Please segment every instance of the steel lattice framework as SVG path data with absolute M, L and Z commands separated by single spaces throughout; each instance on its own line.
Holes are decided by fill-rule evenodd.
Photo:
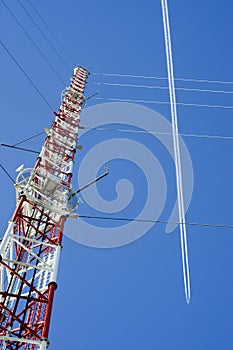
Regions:
M 76 196 L 72 196 L 71 181 L 74 156 L 76 152 L 81 109 L 84 102 L 84 90 L 88 71 L 81 67 L 75 67 L 73 76 L 69 87 L 64 90 L 62 102 L 59 111 L 54 113 L 56 117 L 51 128 L 47 130 L 48 135 L 33 169 L 23 169 L 23 165 L 18 169 L 19 173 L 16 182 L 17 206 L 14 214 L 3 237 L 0 247 L 0 348 L 12 350 L 20 349 L 29 350 L 39 349 L 43 350 L 47 348 L 49 344 L 48 337 L 54 293 L 57 287 L 57 273 L 61 248 L 63 227 L 67 216 L 75 210 L 78 204 Z

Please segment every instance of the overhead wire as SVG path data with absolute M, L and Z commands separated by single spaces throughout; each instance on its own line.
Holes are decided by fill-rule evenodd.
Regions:
M 158 220 L 150 219 L 139 219 L 135 218 L 119 217 L 110 217 L 87 215 L 78 215 L 79 218 L 94 219 L 102 220 L 119 221 L 133 222 L 150 223 L 156 223 L 171 224 L 175 224 L 177 225 L 181 223 L 177 221 Z M 207 227 L 213 227 L 218 228 L 233 229 L 233 225 L 222 224 L 214 223 L 207 223 L 189 222 L 189 221 L 185 223 L 190 226 Z M 15 183 L 15 181 L 13 178 L 2 164 L 0 162 L 0 167 L 12 182 Z
M 18 147 L 16 146 L 3 143 L 1 143 L 0 146 L 5 147 L 11 148 L 23 151 L 32 153 L 39 154 L 40 152 L 26 148 Z
M 0 166 L 1 168 L 8 177 L 14 184 L 15 182 L 15 180 L 13 178 L 2 164 L 0 162 Z
M 151 76 L 141 75 L 124 74 L 112 73 L 107 73 L 93 72 L 92 75 L 104 76 L 121 77 L 134 78 L 152 79 L 161 80 L 166 80 L 167 82 L 168 78 L 166 77 Z M 177 78 L 173 79 L 176 81 L 189 82 L 203 83 L 218 84 L 233 84 L 233 81 L 212 80 L 204 79 L 185 78 L 184 78 Z
M 43 32 L 40 27 L 33 18 L 22 3 L 21 2 L 20 0 L 17 0 L 21 7 L 22 7 L 24 11 L 36 27 L 48 44 L 53 50 L 56 54 L 57 56 L 69 72 L 70 72 L 70 68 L 63 59 L 55 47 Z
M 152 89 L 167 90 L 170 88 L 167 86 L 163 86 L 149 85 L 131 84 L 117 83 L 97 82 L 95 81 L 91 84 L 100 85 L 112 86 L 129 87 L 135 88 Z M 175 90 L 178 91 L 186 91 L 201 92 L 216 93 L 229 94 L 233 94 L 233 91 L 220 90 L 204 89 L 191 88 L 179 87 L 175 87 Z
M 117 221 L 123 221 L 130 222 L 135 221 L 133 222 L 150 223 L 154 223 L 173 224 L 178 225 L 181 223 L 178 221 L 169 221 L 163 220 L 143 219 L 132 218 L 122 217 L 108 217 L 100 216 L 82 215 L 78 215 L 79 218 L 94 219 L 104 220 Z M 233 225 L 220 224 L 212 223 L 206 223 L 190 222 L 186 222 L 186 224 L 191 226 L 206 227 L 213 227 L 220 228 L 233 229 Z
M 48 101 L 40 90 L 31 79 L 29 76 L 18 62 L 13 55 L 2 41 L 0 39 L 0 44 L 7 53 L 18 67 L 30 83 L 40 96 L 46 104 L 50 109 L 52 111 L 54 110 L 50 103 Z
M 40 136 L 46 132 L 44 131 L 42 132 L 41 132 L 29 137 L 18 142 L 13 145 L 14 147 L 19 145 L 25 142 Z
M 41 56 L 46 62 L 58 79 L 62 84 L 63 85 L 65 85 L 65 83 L 62 78 L 57 72 L 54 68 L 53 66 L 44 54 L 36 43 L 25 29 L 24 27 L 17 18 L 8 6 L 4 1 L 5 0 L 1 0 L 2 3 L 7 10 L 14 19 L 19 26 L 22 30 L 29 40 L 33 45 L 39 53 Z
M 164 135 L 172 135 L 172 133 L 170 132 L 164 132 L 145 130 L 122 129 L 118 128 L 112 128 L 98 127 L 94 127 L 96 128 L 86 126 L 82 126 L 83 129 L 91 130 L 96 131 L 114 131 L 126 133 L 130 132 L 131 133 L 151 134 Z M 179 136 L 186 137 L 203 138 L 212 139 L 229 140 L 233 140 L 233 136 L 214 135 L 202 134 L 195 134 L 179 133 Z
M 86 130 L 98 131 L 107 132 L 117 132 L 128 133 L 145 134 L 166 135 L 170 136 L 173 134 L 170 132 L 164 132 L 145 130 L 122 129 L 121 128 L 95 127 L 95 128 L 87 126 L 83 126 L 83 129 Z M 186 137 L 200 138 L 207 139 L 232 140 L 233 140 L 233 136 L 214 135 L 202 134 L 195 134 L 179 133 L 179 136 Z M 44 131 L 22 140 L 14 144 L 9 146 L 9 147 L 23 150 L 27 151 L 31 151 L 35 153 L 39 153 L 38 151 L 30 150 L 31 149 L 26 149 L 15 147 L 23 143 L 40 136 L 46 133 Z M 2 146 L 7 146 L 9 145 L 4 144 L 0 144 Z
M 170 102 L 168 101 L 147 100 L 141 99 L 132 99 L 116 98 L 112 98 L 96 97 L 95 100 L 103 100 L 115 102 L 131 102 L 135 103 L 152 104 L 166 105 L 170 105 Z M 233 109 L 233 105 L 219 105 L 203 104 L 189 103 L 177 102 L 176 105 L 192 107 L 203 107 L 210 108 L 229 109 Z
M 56 41 L 57 43 L 67 56 L 70 60 L 73 65 L 76 65 L 75 61 L 73 59 L 69 53 L 63 45 L 57 36 L 54 32 L 49 26 L 47 22 L 45 20 L 40 14 L 39 12 L 35 7 L 30 0 L 27 0 L 27 1 L 38 16 L 42 22 L 43 22 L 47 29 Z

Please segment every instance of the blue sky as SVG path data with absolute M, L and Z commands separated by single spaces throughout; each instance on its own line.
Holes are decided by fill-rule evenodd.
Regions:
M 191 304 L 187 305 L 184 298 L 178 228 L 170 235 L 165 235 L 165 224 L 159 223 L 152 227 L 148 233 L 134 243 L 115 249 L 96 249 L 78 244 L 65 237 L 59 272 L 59 287 L 56 294 L 50 333 L 50 350 L 67 348 L 88 350 L 97 349 L 151 349 L 168 350 L 176 348 L 193 350 L 220 349 L 232 349 L 233 293 L 233 279 L 231 267 L 233 263 L 233 230 L 229 228 L 188 226 L 192 295 Z M 160 1 L 92 1 L 46 1 L 36 2 L 31 0 L 36 8 L 56 34 L 72 57 L 74 62 L 91 70 L 86 96 L 98 91 L 97 97 L 89 101 L 87 107 L 108 102 L 110 98 L 168 101 L 168 92 L 164 90 L 103 85 L 98 83 L 149 85 L 166 85 L 166 81 L 153 79 L 105 76 L 101 73 L 111 73 L 163 77 L 167 76 Z M 202 80 L 233 81 L 232 62 L 233 58 L 232 39 L 232 1 L 169 1 L 169 6 L 175 77 Z M 232 139 L 211 139 L 186 136 L 184 140 L 191 156 L 194 173 L 194 188 L 192 200 L 187 213 L 188 222 L 232 225 Z M 6 52 L 0 46 L 1 64 L 1 122 L 0 139 L 1 143 L 13 144 L 39 132 L 51 124 L 54 115 Z M 0 1 L 1 39 L 56 111 L 59 107 L 60 94 L 64 87 Z M 179 131 L 184 134 L 232 136 L 232 108 L 216 108 L 178 105 Z M 135 187 L 135 198 L 126 210 L 114 215 L 118 217 L 136 217 L 144 200 L 147 188 L 145 176 L 135 165 L 118 159 L 109 162 L 110 175 L 98 184 L 99 191 L 107 201 L 116 198 L 115 185 L 120 178 L 127 178 Z M 6 3 L 68 86 L 74 66 L 58 45 L 26 0 L 20 0 L 50 40 L 70 68 L 66 68 L 26 15 L 17 0 Z M 159 219 L 167 221 L 176 198 L 174 164 L 163 146 L 150 135 L 126 133 L 124 137 L 138 141 L 150 149 L 160 161 L 165 172 L 168 188 L 167 202 Z M 177 101 L 181 103 L 232 106 L 232 94 L 178 90 Z M 13 184 L 1 170 L 1 196 L 0 227 L 2 235 L 15 207 L 15 197 Z M 1 147 L 1 163 L 14 178 L 17 166 L 23 163 L 29 167 L 34 167 L 35 155 Z M 78 166 L 88 149 L 103 140 L 122 137 L 120 132 L 88 132 L 82 139 L 83 150 L 76 161 L 74 183 L 77 179 Z M 176 81 L 176 87 L 233 92 L 233 84 Z M 169 105 L 143 104 L 161 114 L 170 121 Z M 96 215 L 109 216 L 92 209 L 84 202 L 79 209 L 80 215 Z M 21 145 L 39 151 L 44 137 L 42 136 Z M 96 225 L 107 227 L 118 226 L 119 222 L 106 222 L 95 220 Z M 88 125 L 88 120 L 82 119 L 82 125 Z

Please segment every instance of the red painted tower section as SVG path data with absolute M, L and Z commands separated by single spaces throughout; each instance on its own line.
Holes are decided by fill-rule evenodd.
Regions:
M 84 102 L 84 88 L 89 73 L 83 67 L 75 67 L 70 86 L 63 93 L 63 99 L 59 110 L 56 114 L 51 129 L 47 129 L 48 135 L 33 169 L 24 169 L 22 165 L 18 170 L 19 174 L 16 181 L 17 205 L 15 212 L 2 239 L 0 247 L 0 349 L 14 350 L 18 349 L 31 350 L 39 349 L 44 350 L 49 346 L 48 338 L 54 295 L 57 285 L 57 273 L 61 248 L 63 229 L 66 218 L 76 209 L 78 203 L 76 197 L 72 196 L 71 181 L 74 156 L 76 152 L 81 109 Z

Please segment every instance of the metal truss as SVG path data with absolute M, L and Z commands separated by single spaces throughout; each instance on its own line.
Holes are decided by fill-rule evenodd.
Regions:
M 84 102 L 84 90 L 87 77 L 89 73 L 82 67 L 75 67 L 73 77 L 70 84 L 63 93 L 63 99 L 59 111 L 54 113 L 55 119 L 50 129 L 46 130 L 48 135 L 42 148 L 41 152 L 33 169 L 26 169 L 22 166 L 18 168 L 19 173 L 16 181 L 17 207 L 0 244 L 0 348 L 10 350 L 22 349 L 27 350 L 46 349 L 49 344 L 48 337 L 54 294 L 57 287 L 57 274 L 61 249 L 63 227 L 67 216 L 76 210 L 78 204 L 77 197 L 72 195 L 71 181 L 74 158 L 77 146 L 80 116 L 80 112 Z

